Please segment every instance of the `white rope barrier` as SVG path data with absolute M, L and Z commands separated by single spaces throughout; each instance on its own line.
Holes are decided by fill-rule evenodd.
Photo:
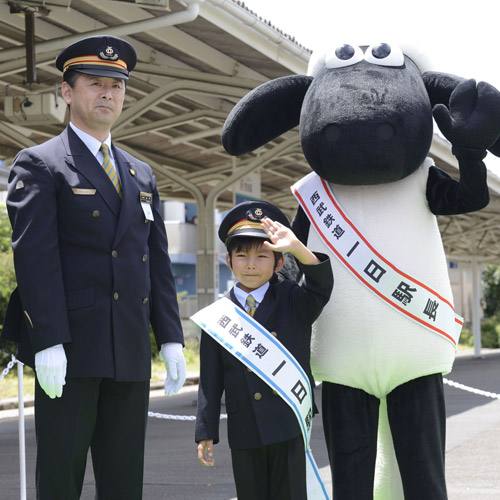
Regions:
M 451 380 L 444 378 L 443 379 L 444 384 L 460 389 L 464 391 L 491 398 L 496 399 L 500 399 L 500 394 L 493 393 L 491 392 L 473 388 L 460 383 L 455 382 Z M 148 412 L 148 416 L 152 418 L 166 419 L 168 420 L 191 421 L 195 421 L 196 417 L 194 416 L 165 414 L 152 412 Z M 227 419 L 227 414 L 221 414 L 220 419 Z
M 158 413 L 153 412 L 149 411 L 148 414 L 149 417 L 163 419 L 173 420 L 188 421 L 194 421 L 196 420 L 196 416 L 183 415 L 174 415 Z M 227 414 L 221 414 L 220 417 L 222 419 L 227 419 Z
M 444 384 L 460 389 L 464 391 L 469 392 L 487 397 L 495 399 L 500 399 L 500 394 L 493 393 L 491 392 L 473 388 L 460 383 L 455 382 L 445 378 L 443 378 Z
M 12 355 L 12 360 L 8 363 L 7 367 L 3 370 L 0 376 L 0 381 L 4 379 L 5 376 L 9 373 L 10 369 L 12 369 L 15 363 L 19 362 L 18 361 L 15 357 L 16 356 Z

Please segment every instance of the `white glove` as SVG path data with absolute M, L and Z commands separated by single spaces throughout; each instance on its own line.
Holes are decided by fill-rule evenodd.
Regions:
M 186 379 L 186 362 L 183 353 L 183 344 L 171 342 L 173 343 L 166 343 L 161 346 L 160 358 L 165 364 L 167 375 L 164 386 L 165 388 L 165 394 L 169 396 L 177 393 L 183 385 Z
M 62 343 L 35 353 L 35 369 L 39 384 L 48 396 L 53 399 L 57 397 L 61 397 L 66 374 L 67 360 Z

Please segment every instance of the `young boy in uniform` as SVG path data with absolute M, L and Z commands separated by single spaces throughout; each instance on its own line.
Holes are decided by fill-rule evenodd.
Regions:
M 200 347 L 200 377 L 195 439 L 198 444 L 198 460 L 206 466 L 214 465 L 213 444 L 219 443 L 219 426 L 221 399 L 224 390 L 228 422 L 228 436 L 238 500 L 303 500 L 307 498 L 306 485 L 306 465 L 304 443 L 297 417 L 286 402 L 260 378 L 203 330 Z M 314 388 L 310 367 L 310 348 L 311 326 L 329 300 L 333 285 L 333 280 L 330 262 L 326 255 L 312 252 L 299 241 L 291 230 L 287 217 L 275 205 L 262 201 L 249 201 L 236 206 L 228 212 L 219 229 L 219 236 L 227 248 L 226 262 L 238 282 L 229 292 L 230 300 L 246 311 L 285 346 L 301 366 Z M 284 264 L 283 252 L 288 252 L 301 264 L 305 279 L 300 286 L 289 280 L 278 281 L 276 274 Z

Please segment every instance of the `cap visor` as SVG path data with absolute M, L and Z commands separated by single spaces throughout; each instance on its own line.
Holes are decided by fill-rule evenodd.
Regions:
M 73 70 L 82 73 L 95 76 L 99 76 L 117 79 L 128 80 L 128 74 L 112 69 L 104 68 L 85 68 L 71 67 L 67 70 Z
M 234 231 L 228 235 L 227 235 L 225 243 L 227 245 L 230 240 L 235 237 L 251 237 L 263 239 L 269 239 L 269 238 L 265 231 L 257 229 L 246 228 Z

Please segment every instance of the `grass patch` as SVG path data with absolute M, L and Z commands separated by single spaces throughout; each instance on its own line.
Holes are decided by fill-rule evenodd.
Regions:
M 9 372 L 0 382 L 0 400 L 13 398 L 17 399 L 18 395 L 18 387 L 17 364 L 12 368 Z M 24 367 L 23 372 L 23 378 L 24 398 L 34 396 L 35 378 L 34 371 L 28 367 Z M 2 371 L 6 367 L 0 367 Z

